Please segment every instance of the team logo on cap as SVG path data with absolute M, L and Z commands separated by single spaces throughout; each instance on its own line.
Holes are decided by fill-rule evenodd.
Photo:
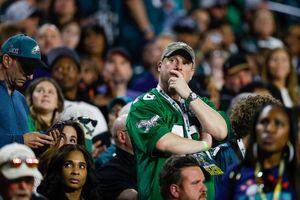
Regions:
M 10 47 L 9 52 L 15 54 L 19 54 L 19 49 L 17 48 L 11 48 Z
M 40 49 L 38 45 L 37 45 L 32 49 L 31 53 L 34 54 L 40 54 Z

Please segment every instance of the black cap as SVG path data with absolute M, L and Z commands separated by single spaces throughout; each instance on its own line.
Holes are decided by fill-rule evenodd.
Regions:
M 80 68 L 80 59 L 77 53 L 73 50 L 68 47 L 64 46 L 62 47 L 58 47 L 53 49 L 48 53 L 47 57 L 47 61 L 51 69 L 57 60 L 58 59 L 62 57 L 67 57 L 71 59 L 75 62 L 79 70 Z
M 114 47 L 110 49 L 107 54 L 106 59 L 109 60 L 111 56 L 115 54 L 119 54 L 121 55 L 131 63 L 132 62 L 131 57 L 126 49 L 122 47 Z
M 225 62 L 223 65 L 223 71 L 225 76 L 232 75 L 242 70 L 250 70 L 250 67 L 244 55 L 240 54 L 234 54 L 236 55 L 231 55 Z

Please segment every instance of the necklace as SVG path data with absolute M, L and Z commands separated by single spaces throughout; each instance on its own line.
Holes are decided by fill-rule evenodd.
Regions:
M 258 186 L 258 190 L 260 197 L 261 200 L 267 200 L 266 194 L 263 191 L 264 183 L 263 185 L 263 180 L 262 175 L 263 177 L 263 173 L 261 170 L 261 165 L 258 161 L 256 164 L 254 175 L 255 175 L 255 180 Z M 281 186 L 284 169 L 284 162 L 282 159 L 280 162 L 278 173 L 278 178 L 277 183 L 275 187 L 273 195 L 272 200 L 278 200 L 282 189 L 282 186 Z

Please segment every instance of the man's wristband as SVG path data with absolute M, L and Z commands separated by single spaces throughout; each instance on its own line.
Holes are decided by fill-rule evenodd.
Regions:
M 186 100 L 186 105 L 189 106 L 190 102 L 191 102 L 197 99 L 198 97 L 198 95 L 196 93 L 192 92 L 191 91 L 187 99 Z
M 202 143 L 203 147 L 203 151 L 206 151 L 210 149 L 210 148 L 207 142 L 205 141 L 199 141 Z

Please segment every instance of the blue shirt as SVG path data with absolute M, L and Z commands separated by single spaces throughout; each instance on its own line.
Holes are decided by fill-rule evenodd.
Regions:
M 229 200 L 249 200 L 247 199 L 259 200 L 260 197 L 254 174 L 254 168 L 242 165 L 236 165 L 229 169 L 223 179 L 221 184 L 219 186 L 216 191 L 216 199 Z M 274 167 L 264 171 L 264 192 L 268 200 L 272 199 L 275 187 L 278 180 L 278 166 Z M 286 168 L 283 174 L 281 186 L 282 188 L 279 198 L 281 200 L 292 200 L 296 199 L 296 195 L 294 186 L 292 182 L 290 181 L 290 177 L 287 173 L 287 169 Z M 235 176 L 229 175 L 233 173 L 233 172 L 238 175 Z
M 29 132 L 28 125 L 28 121 L 29 109 L 27 105 L 26 101 L 23 95 L 19 91 L 15 90 L 9 95 L 5 81 L 1 80 L 0 83 L 0 147 L 1 147 L 7 144 L 15 142 L 20 143 L 24 143 L 23 138 L 23 134 Z

